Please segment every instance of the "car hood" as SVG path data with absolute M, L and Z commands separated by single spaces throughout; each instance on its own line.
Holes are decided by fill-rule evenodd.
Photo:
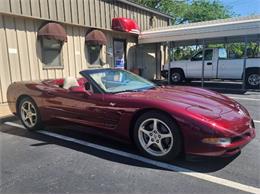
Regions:
M 185 106 L 186 110 L 192 113 L 204 116 L 208 118 L 219 118 L 223 114 L 227 113 L 233 110 L 239 111 L 237 103 L 229 98 L 218 93 L 211 91 L 199 88 L 191 87 L 176 86 L 172 87 L 158 87 L 152 90 L 148 90 L 140 93 L 133 93 L 130 95 L 135 96 L 138 94 L 139 97 L 142 96 L 142 98 L 147 98 L 160 101 L 169 102 L 173 105 L 176 103 L 180 103 Z

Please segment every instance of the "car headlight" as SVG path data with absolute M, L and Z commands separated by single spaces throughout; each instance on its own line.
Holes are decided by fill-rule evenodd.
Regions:
M 249 125 L 249 128 L 255 128 L 255 125 L 253 120 L 252 119 Z
M 231 143 L 231 139 L 229 138 L 206 138 L 202 139 L 203 144 L 204 143 L 218 145 L 224 145 L 222 146 L 229 145 Z

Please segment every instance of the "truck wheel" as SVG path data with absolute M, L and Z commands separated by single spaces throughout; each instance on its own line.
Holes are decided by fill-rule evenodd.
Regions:
M 248 72 L 246 75 L 246 84 L 247 88 L 252 89 L 260 89 L 260 73 L 256 72 L 255 72 L 251 71 L 253 72 Z
M 171 73 L 171 78 L 170 76 L 171 82 L 172 83 L 179 83 L 183 81 L 184 79 L 184 75 L 182 71 L 178 70 L 172 70 Z

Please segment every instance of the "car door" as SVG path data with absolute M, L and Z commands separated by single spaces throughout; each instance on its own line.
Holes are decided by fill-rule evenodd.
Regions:
M 103 103 L 103 94 L 98 94 L 100 93 L 95 94 L 93 93 L 89 95 L 82 93 L 76 93 L 72 91 L 57 87 L 57 88 L 50 90 L 46 91 L 47 98 L 45 100 L 45 105 L 48 105 L 53 114 L 53 118 L 55 118 L 72 123 L 76 123 L 76 124 L 94 127 L 103 128 L 104 126 Z
M 218 78 L 223 79 L 240 79 L 242 78 L 243 68 L 243 59 L 228 59 L 226 49 L 222 48 L 219 50 L 218 58 L 219 56 L 218 67 Z
M 126 105 L 125 103 L 124 105 L 124 100 L 120 94 L 104 94 L 103 105 L 104 105 L 103 110 L 105 116 L 104 117 L 105 128 L 113 130 L 117 128 L 119 123 L 120 123 L 121 118 L 126 111 L 127 110 Z
M 204 52 L 200 51 L 190 59 L 190 60 L 187 64 L 187 77 L 190 78 L 201 78 L 202 74 L 202 59 L 203 53 Z M 207 78 L 212 78 L 213 76 L 213 67 L 215 62 L 213 60 L 213 49 L 207 49 L 206 48 L 204 57 L 205 61 L 204 72 L 204 77 Z M 215 65 L 216 67 L 216 64 Z

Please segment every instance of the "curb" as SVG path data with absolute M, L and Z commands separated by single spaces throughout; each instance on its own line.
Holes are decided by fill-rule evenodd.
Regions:
M 4 124 L 2 123 L 9 121 L 14 121 L 18 119 L 18 117 L 14 115 L 8 115 L 6 116 L 0 117 L 0 124 Z

